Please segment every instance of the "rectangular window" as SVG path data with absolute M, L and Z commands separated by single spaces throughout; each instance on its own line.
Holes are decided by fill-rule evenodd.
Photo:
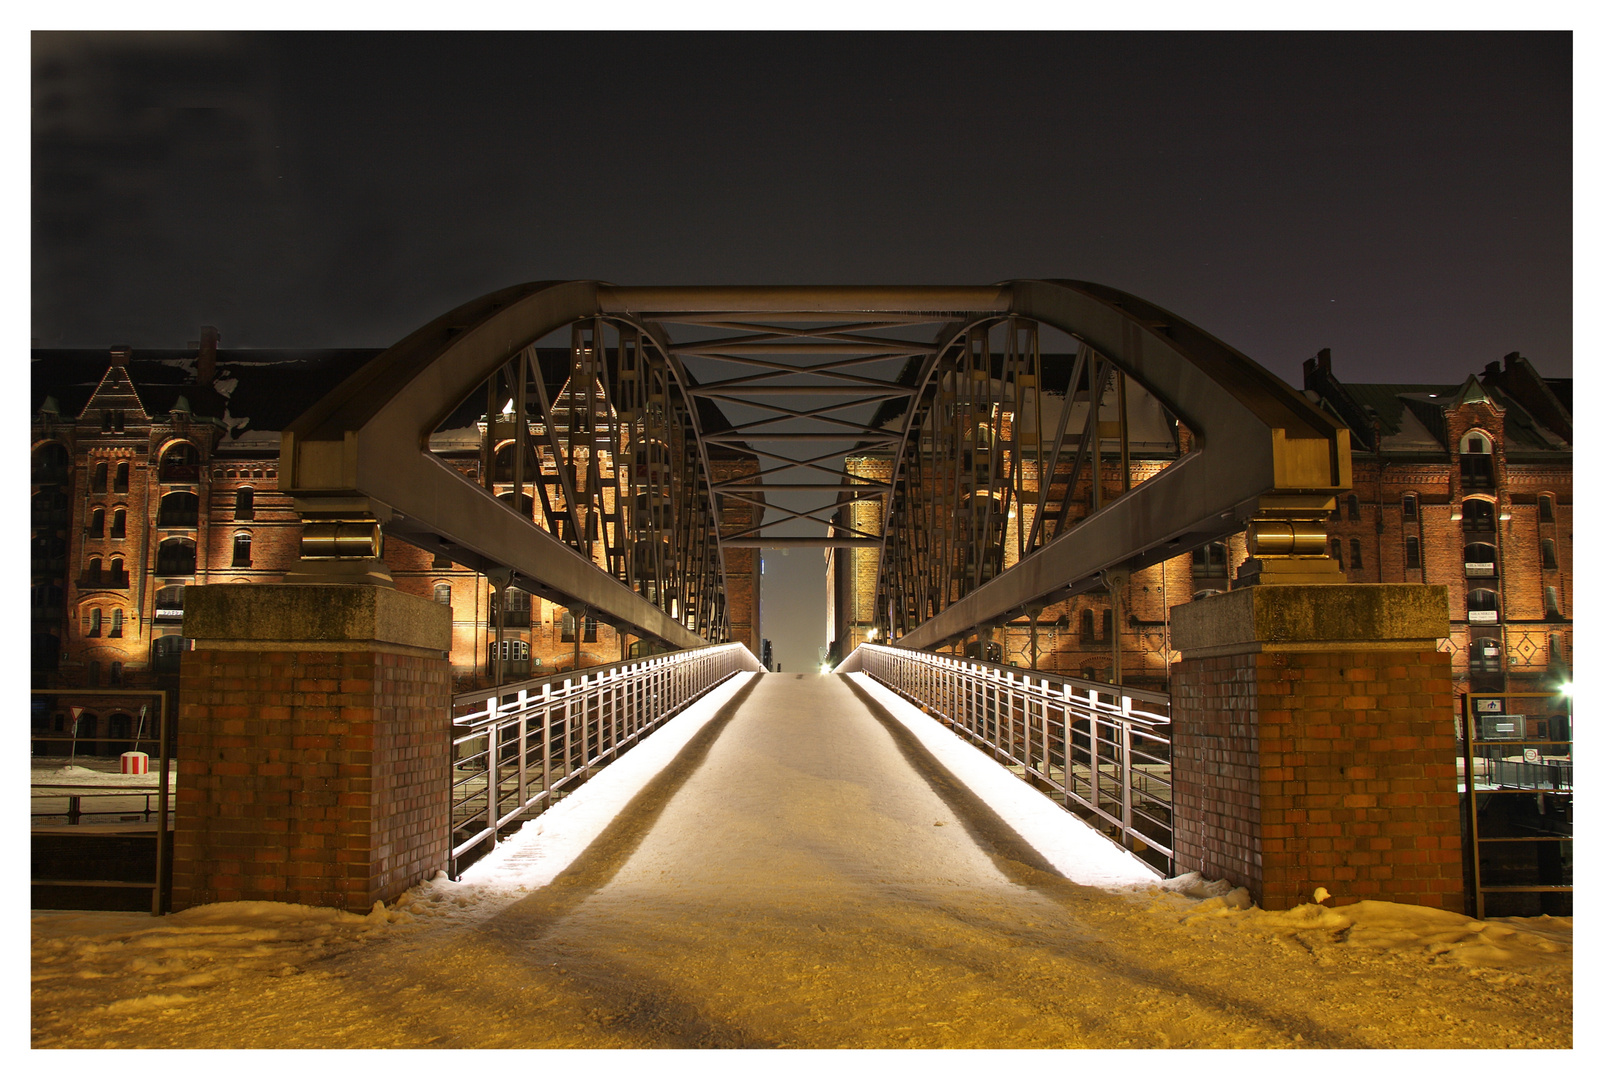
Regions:
M 247 534 L 241 534 L 234 537 L 232 560 L 232 567 L 249 567 L 251 563 L 251 537 Z
M 584 622 L 584 642 L 597 642 L 597 622 L 595 618 L 587 615 Z
M 1563 617 L 1557 592 L 1557 587 L 1548 586 L 1544 588 L 1545 606 L 1545 616 L 1550 619 L 1558 619 Z
M 1420 569 L 1421 565 L 1420 542 L 1418 538 L 1410 536 L 1405 538 L 1406 552 L 1406 569 Z
M 1329 538 L 1328 543 L 1329 555 L 1334 558 L 1338 565 L 1339 569 L 1345 569 L 1343 550 L 1343 546 L 1341 538 Z
M 1541 541 L 1542 553 L 1542 565 L 1545 570 L 1557 570 L 1557 555 L 1555 541 L 1551 539 L 1545 539 Z
M 1348 521 L 1356 521 L 1360 520 L 1360 504 L 1359 497 L 1355 494 L 1350 494 L 1347 499 Z
M 1358 570 L 1363 568 L 1361 545 L 1359 539 L 1355 538 L 1350 540 L 1349 549 L 1350 556 L 1349 563 L 1349 569 Z

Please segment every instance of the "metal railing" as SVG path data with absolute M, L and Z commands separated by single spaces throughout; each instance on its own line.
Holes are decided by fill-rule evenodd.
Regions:
M 494 847 L 499 830 L 521 817 L 531 817 L 549 808 L 560 794 L 578 784 L 731 675 L 758 667 L 743 644 L 727 644 L 665 654 L 516 683 L 457 696 L 453 701 L 449 877 L 457 881 L 470 853 L 487 842 Z
M 1546 913 L 1571 913 L 1568 907 L 1550 911 L 1553 901 L 1504 894 L 1573 894 L 1573 801 L 1574 777 L 1571 698 L 1557 693 L 1479 693 L 1462 695 L 1459 760 L 1461 789 L 1465 799 L 1465 826 L 1476 918 L 1487 918 L 1489 895 L 1501 894 L 1493 914 L 1535 914 L 1532 904 Z
M 86 825 L 85 818 L 101 820 L 115 815 L 119 824 L 137 818 L 142 824 L 154 821 L 155 849 L 154 881 L 151 885 L 151 914 L 163 915 L 169 902 L 175 808 L 172 789 L 176 762 L 172 754 L 175 731 L 169 714 L 167 690 L 55 688 L 30 690 L 32 698 L 43 703 L 38 718 L 47 722 L 53 713 L 66 712 L 70 730 L 62 734 L 29 724 L 33 758 L 49 758 L 50 749 L 66 749 L 65 763 L 105 749 L 119 754 L 123 749 L 154 751 L 150 765 L 155 792 L 136 789 L 115 792 L 92 785 L 72 785 L 80 789 L 76 795 L 64 785 L 30 784 L 33 825 L 37 829 L 58 818 L 73 826 Z M 143 721 L 131 736 L 98 731 L 80 736 L 81 713 L 92 707 L 97 714 L 129 710 L 128 699 L 147 699 L 154 702 L 153 739 Z M 82 878 L 72 880 L 102 884 L 100 867 L 91 863 L 81 867 Z M 84 809 L 83 799 L 92 799 L 102 809 Z M 154 813 L 150 806 L 150 795 L 157 799 Z M 142 809 L 132 809 L 137 800 L 142 802 Z M 59 881 L 41 884 L 73 884 Z M 49 812 L 60 805 L 61 813 Z
M 863 671 L 928 712 L 957 733 L 988 750 L 1018 776 L 1058 797 L 1067 809 L 1089 819 L 1145 861 L 1168 874 L 1173 872 L 1171 745 L 1168 694 L 1116 686 L 941 654 L 865 644 L 859 646 Z

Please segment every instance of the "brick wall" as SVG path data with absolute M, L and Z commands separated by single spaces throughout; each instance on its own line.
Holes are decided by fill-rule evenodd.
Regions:
M 1185 660 L 1174 667 L 1176 842 L 1178 866 L 1247 885 L 1262 906 L 1275 910 L 1310 901 L 1314 888 L 1325 886 L 1337 904 L 1373 898 L 1463 911 L 1464 902 L 1450 668 L 1447 653 L 1425 650 L 1338 650 L 1241 654 Z
M 252 651 L 205 648 L 183 657 L 177 755 L 183 763 L 177 789 L 173 892 L 173 908 L 236 900 L 273 900 L 365 911 L 377 900 L 389 900 L 444 865 L 448 840 L 449 670 L 446 660 L 378 651 Z

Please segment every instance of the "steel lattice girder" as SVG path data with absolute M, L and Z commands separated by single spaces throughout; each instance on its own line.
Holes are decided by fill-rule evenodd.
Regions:
M 1129 294 L 1079 281 L 1020 281 L 975 288 L 779 288 L 615 287 L 592 282 L 545 282 L 515 286 L 471 301 L 431 322 L 367 364 L 284 431 L 285 490 L 303 507 L 374 515 L 390 531 L 438 551 L 447 540 L 453 560 L 484 569 L 509 566 L 547 596 L 582 606 L 622 628 L 686 648 L 703 641 L 639 594 L 427 452 L 429 436 L 444 417 L 506 362 L 556 328 L 599 315 L 625 319 L 647 329 L 666 351 L 784 356 L 783 342 L 760 340 L 779 323 L 849 324 L 847 354 L 926 356 L 926 373 L 942 341 L 918 348 L 866 337 L 873 324 L 942 323 L 954 327 L 1013 314 L 1070 332 L 1138 381 L 1196 434 L 1200 449 L 1128 492 L 902 637 L 907 646 L 932 645 L 1046 597 L 1076 592 L 1107 567 L 1144 565 L 1237 530 L 1263 505 L 1341 491 L 1352 483 L 1346 432 L 1273 375 L 1190 324 Z M 746 336 L 710 344 L 663 341 L 658 319 L 723 327 Z M 828 438 L 865 445 L 901 442 L 906 430 L 884 436 L 831 430 Z M 864 396 L 908 397 L 908 387 L 842 375 L 863 387 Z M 698 433 L 699 445 L 718 444 L 763 438 L 758 432 Z M 725 381 L 720 394 L 762 396 L 761 378 Z M 787 538 L 741 538 L 728 544 L 778 546 Z M 740 486 L 763 491 L 760 477 Z M 876 545 L 855 536 L 850 546 Z M 824 431 L 802 435 L 823 442 Z

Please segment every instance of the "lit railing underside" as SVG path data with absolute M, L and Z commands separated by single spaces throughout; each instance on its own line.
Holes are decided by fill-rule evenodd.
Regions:
M 740 671 L 757 669 L 745 646 L 729 644 L 657 656 L 456 697 L 453 704 L 449 875 L 455 880 L 471 858 L 495 846 L 499 831 L 548 809 L 555 800 L 638 743 L 709 690 Z
M 983 662 L 912 650 L 861 644 L 856 652 L 861 670 L 924 709 L 961 736 L 985 749 L 1022 779 L 1047 792 L 1166 875 L 1173 871 L 1173 803 L 1168 695 L 1040 674 Z

